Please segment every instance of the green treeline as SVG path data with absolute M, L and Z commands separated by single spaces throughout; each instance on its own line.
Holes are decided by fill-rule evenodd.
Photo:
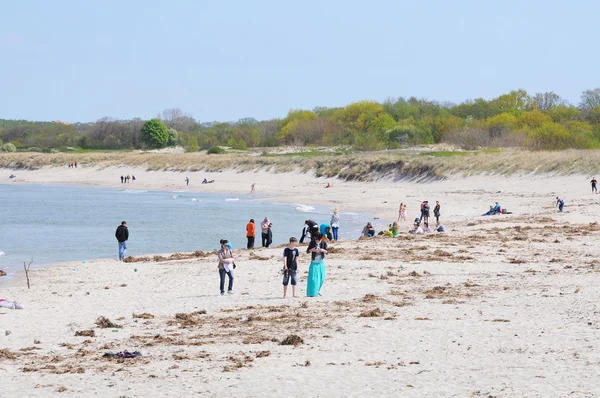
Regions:
M 291 110 L 285 118 L 261 121 L 249 117 L 235 122 L 200 123 L 177 109 L 167 109 L 156 119 L 146 122 L 140 119 L 118 120 L 106 117 L 91 123 L 34 122 L 19 120 L 0 120 L 0 146 L 0 151 L 10 143 L 18 150 L 64 150 L 68 148 L 120 150 L 179 145 L 192 152 L 217 146 L 227 146 L 242 150 L 251 147 L 291 145 L 340 146 L 351 146 L 358 150 L 392 149 L 407 145 L 447 143 L 466 149 L 481 147 L 523 147 L 531 149 L 600 148 L 600 88 L 582 92 L 580 103 L 576 107 L 552 92 L 530 95 L 524 90 L 512 91 L 491 100 L 475 99 L 457 105 L 415 98 L 387 100 L 383 102 L 363 101 L 339 108 L 316 107 L 312 110 Z

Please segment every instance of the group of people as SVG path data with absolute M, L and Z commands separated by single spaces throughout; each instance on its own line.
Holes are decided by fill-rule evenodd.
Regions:
M 119 178 L 121 179 L 121 183 L 130 183 L 130 181 L 135 181 L 136 179 L 136 177 L 132 175 L 128 175 L 124 176 L 123 175 Z
M 315 230 L 311 235 L 311 239 L 306 252 L 311 254 L 311 261 L 307 281 L 307 297 L 313 297 L 319 296 L 326 276 L 326 272 L 324 260 L 327 253 L 328 247 L 327 240 L 321 235 L 320 231 Z M 288 287 L 291 283 L 293 297 L 298 297 L 296 288 L 297 284 L 298 260 L 299 256 L 298 241 L 294 236 L 289 239 L 289 244 L 284 250 L 282 256 L 283 266 L 281 270 L 283 277 L 283 298 L 287 296 Z M 220 242 L 221 247 L 217 254 L 218 260 L 218 268 L 220 280 L 220 294 L 225 296 L 225 279 L 228 278 L 227 294 L 233 294 L 234 275 L 235 263 L 235 257 L 228 240 L 222 239 Z
M 338 241 L 339 239 L 340 217 L 338 208 L 334 210 L 329 223 L 323 223 L 319 224 L 312 220 L 311 219 L 305 220 L 305 222 L 300 241 L 300 244 L 304 242 L 306 238 L 311 238 L 317 231 L 322 236 L 329 241 Z
M 70 162 L 72 163 L 68 164 L 68 168 L 77 168 L 78 166 L 77 162 Z
M 261 229 L 262 247 L 268 248 L 272 243 L 272 222 L 266 216 L 260 225 Z M 253 249 L 255 244 L 256 231 L 256 227 L 254 219 L 250 219 L 246 227 L 247 249 Z

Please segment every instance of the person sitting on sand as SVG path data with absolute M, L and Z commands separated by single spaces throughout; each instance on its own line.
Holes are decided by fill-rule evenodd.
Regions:
M 502 212 L 501 207 L 499 203 L 500 202 L 495 202 L 495 206 L 490 206 L 490 210 L 487 212 L 482 215 L 484 216 L 495 215 L 503 213 Z
M 437 223 L 436 228 L 436 232 L 441 233 L 445 233 L 446 231 L 446 229 L 444 225 L 440 223 Z
M 394 222 L 391 226 L 388 231 L 393 237 L 397 237 L 399 233 L 399 226 L 397 222 Z
M 423 233 L 429 233 L 431 232 L 429 227 L 428 222 L 424 222 L 423 225 Z
M 333 187 L 329 182 L 325 188 L 332 188 Z
M 410 230 L 409 233 L 422 233 L 423 230 L 422 229 L 420 221 L 420 218 L 417 218 L 414 220 L 413 229 Z M 416 232 L 419 231 L 421 232 Z
M 375 230 L 371 222 L 368 222 L 362 231 L 361 236 L 369 238 L 373 237 L 375 234 Z

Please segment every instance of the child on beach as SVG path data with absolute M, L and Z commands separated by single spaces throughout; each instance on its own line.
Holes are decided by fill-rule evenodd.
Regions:
M 220 294 L 223 296 L 225 292 L 224 289 L 225 279 L 226 274 L 229 280 L 228 287 L 228 294 L 233 294 L 233 285 L 234 277 L 233 270 L 235 267 L 233 252 L 228 247 L 229 241 L 224 239 L 220 241 L 221 245 L 221 249 L 217 252 L 218 260 L 218 267 L 220 278 Z
M 289 239 L 289 244 L 287 248 L 284 249 L 283 256 L 283 298 L 286 298 L 288 285 L 291 281 L 293 297 L 299 297 L 296 295 L 297 275 L 297 259 L 299 255 L 299 252 L 297 248 L 297 240 L 294 236 Z

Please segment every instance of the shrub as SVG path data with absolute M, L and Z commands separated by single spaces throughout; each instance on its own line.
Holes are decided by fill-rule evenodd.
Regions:
M 226 152 L 223 148 L 216 146 L 215 147 L 211 147 L 207 152 L 207 154 L 222 154 Z
M 7 143 L 0 146 L 0 151 L 5 152 L 16 152 L 16 148 L 14 144 L 10 143 Z
M 145 122 L 141 130 L 142 137 L 144 141 L 148 144 L 153 147 L 158 148 L 164 147 L 167 143 L 169 138 L 169 133 L 167 128 L 165 124 L 159 119 L 155 118 Z

